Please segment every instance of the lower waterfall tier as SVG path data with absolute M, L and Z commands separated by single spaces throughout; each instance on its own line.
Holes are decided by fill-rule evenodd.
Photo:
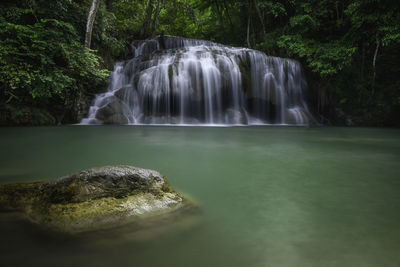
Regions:
M 82 120 L 81 124 L 203 124 L 240 125 L 263 124 L 281 124 L 302 125 L 309 124 L 314 121 L 307 107 L 304 96 L 307 85 L 302 73 L 301 66 L 298 62 L 293 60 L 267 56 L 261 52 L 249 49 L 228 47 L 210 42 L 173 37 L 160 37 L 155 39 L 143 41 L 133 44 L 135 57 L 129 61 L 117 63 L 112 74 L 110 86 L 106 93 L 97 95 L 89 111 L 88 117 Z

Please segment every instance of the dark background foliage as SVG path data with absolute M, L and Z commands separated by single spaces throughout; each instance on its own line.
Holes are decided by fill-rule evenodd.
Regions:
M 91 49 L 85 49 L 84 42 L 87 18 L 92 0 L 3 0 L 0 5 L 0 123 L 6 125 L 75 123 L 87 109 L 87 104 L 94 94 L 105 90 L 114 61 L 130 58 L 131 54 L 130 41 L 154 37 L 161 33 L 218 42 L 228 45 L 249 47 L 263 51 L 269 55 L 294 58 L 302 62 L 309 84 L 309 102 L 314 112 L 321 122 L 337 125 L 349 124 L 371 126 L 400 126 L 400 5 L 397 0 L 361 0 L 349 1 L 327 0 L 237 0 L 102 0 L 94 24 Z

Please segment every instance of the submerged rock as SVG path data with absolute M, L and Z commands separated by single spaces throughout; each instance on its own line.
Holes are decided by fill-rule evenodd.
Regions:
M 112 227 L 159 216 L 165 219 L 165 215 L 172 214 L 184 210 L 188 211 L 196 206 L 172 189 L 163 176 L 157 171 L 127 166 L 107 166 L 98 168 L 89 169 L 76 174 L 60 178 L 54 181 L 46 182 L 21 183 L 0 185 L 0 211 L 18 211 L 23 213 L 25 218 L 32 222 L 51 229 L 69 233 L 90 231 Z

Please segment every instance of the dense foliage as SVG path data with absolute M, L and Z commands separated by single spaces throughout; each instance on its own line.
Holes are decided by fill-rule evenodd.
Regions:
M 159 34 L 165 34 L 210 40 L 236 46 L 246 46 L 264 51 L 270 55 L 295 58 L 303 63 L 310 87 L 310 101 L 315 113 L 321 116 L 321 121 L 342 124 L 400 126 L 400 68 L 400 6 L 396 0 L 322 0 L 240 0 L 236 1 L 218 0 L 101 0 L 95 20 L 92 36 L 91 50 L 84 47 L 85 31 L 91 0 L 8 0 L 0 3 L 0 108 L 1 112 L 0 123 L 30 124 L 67 123 L 76 121 L 86 108 L 85 104 L 97 92 L 105 90 L 109 73 L 114 61 L 129 57 L 131 40 L 149 38 Z
M 57 122 L 73 122 L 79 107 L 79 103 L 83 92 L 99 92 L 99 87 L 103 90 L 108 76 L 108 70 L 100 68 L 100 58 L 92 51 L 83 48 L 79 34 L 73 24 L 62 20 L 65 12 L 61 12 L 70 5 L 74 7 L 70 1 L 58 2 L 54 7 L 46 1 L 31 1 L 18 4 L 4 4 L 0 14 L 0 84 L 2 100 L 2 120 L 7 123 L 28 124 L 51 124 Z

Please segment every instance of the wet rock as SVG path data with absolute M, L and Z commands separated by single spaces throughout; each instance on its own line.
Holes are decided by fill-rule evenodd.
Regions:
M 49 229 L 70 233 L 91 231 L 101 229 L 110 228 L 121 225 L 160 216 L 164 218 L 181 210 L 189 210 L 195 207 L 193 204 L 171 188 L 164 177 L 157 171 L 127 166 L 107 166 L 87 170 L 49 182 L 43 182 L 23 183 L 0 185 L 0 211 L 17 211 L 22 213 L 27 220 Z
M 129 122 L 125 114 L 129 114 L 129 108 L 126 106 L 127 105 L 117 98 L 114 98 L 113 100 L 106 105 L 102 107 L 97 111 L 96 115 L 96 119 L 100 120 L 101 121 L 105 124 L 126 124 Z
M 119 99 L 125 99 L 128 94 L 129 96 L 130 91 L 133 90 L 132 87 L 123 87 L 119 89 L 114 92 L 115 97 L 117 97 Z

